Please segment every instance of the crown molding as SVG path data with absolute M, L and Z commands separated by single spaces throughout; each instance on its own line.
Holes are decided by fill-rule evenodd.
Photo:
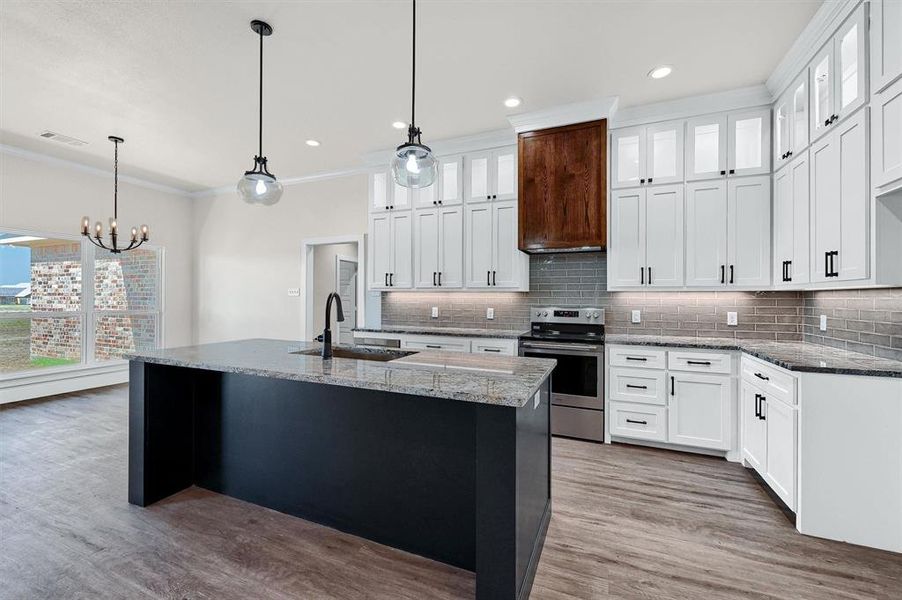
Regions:
M 280 178 L 277 180 L 285 187 L 337 178 L 369 173 L 373 170 L 365 166 L 356 167 L 319 172 L 310 175 L 294 177 Z M 236 185 L 230 185 L 215 188 L 211 188 L 190 193 L 188 197 L 195 198 L 206 198 L 229 193 L 237 193 Z
M 436 156 L 445 156 L 470 152 L 509 145 L 517 143 L 516 133 L 509 129 L 500 129 L 470 135 L 431 141 L 427 144 Z M 395 148 L 371 152 L 363 155 L 362 159 L 366 169 L 370 171 L 382 168 L 387 168 L 393 157 Z
M 773 99 L 765 85 L 758 85 L 710 94 L 687 97 L 657 103 L 628 107 L 619 109 L 609 125 L 610 129 L 627 127 L 690 117 L 704 114 L 746 109 L 771 104 Z
M 842 23 L 857 7 L 864 0 L 833 0 L 824 2 L 817 11 L 767 80 L 765 85 L 775 99 L 796 79 L 796 77 L 803 71 L 814 55 L 829 39 Z
M 4 154 L 72 170 L 100 177 L 109 178 L 113 177 L 113 172 L 81 163 L 44 154 L 5 144 L 0 144 L 0 154 Z M 135 186 L 184 197 L 191 197 L 193 192 L 182 188 L 178 188 L 127 175 L 120 175 L 118 180 Z
M 538 130 L 602 119 L 609 119 L 617 112 L 619 101 L 619 96 L 609 96 L 601 99 L 576 103 L 525 113 L 510 115 L 508 120 L 516 133 Z

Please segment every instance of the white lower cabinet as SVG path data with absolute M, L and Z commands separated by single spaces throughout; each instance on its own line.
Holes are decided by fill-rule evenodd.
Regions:
M 766 423 L 760 419 L 760 394 L 754 386 L 742 381 L 741 388 L 741 424 L 742 456 L 750 466 L 760 473 L 766 469 Z
M 410 335 L 401 339 L 401 349 L 424 350 L 437 350 L 457 352 L 471 352 L 471 340 L 468 338 L 447 336 L 447 337 L 427 335 Z
M 355 343 L 357 338 L 370 339 L 386 339 L 399 340 L 401 349 L 420 350 L 437 350 L 457 352 L 480 353 L 495 355 L 516 356 L 518 352 L 518 340 L 511 338 L 470 337 L 435 334 L 404 334 L 380 332 L 363 331 L 354 333 Z
M 610 436 L 660 442 L 699 449 L 728 451 L 734 450 L 735 442 L 733 432 L 735 425 L 734 393 L 736 368 L 733 354 L 728 352 L 695 351 L 683 349 L 646 349 L 628 346 L 608 346 L 606 350 L 608 365 L 607 397 L 610 411 L 608 418 Z
M 512 356 L 517 356 L 517 340 L 509 339 L 479 338 L 473 338 L 471 342 L 471 352 L 475 353 L 498 354 Z
M 723 450 L 728 450 L 732 441 L 731 430 L 731 404 L 733 380 L 728 376 L 691 373 L 672 373 L 668 415 L 668 442 L 695 447 Z
M 796 467 L 797 461 L 796 451 L 797 445 L 797 410 L 781 401 L 764 397 L 762 404 L 762 413 L 767 432 L 766 468 L 763 475 L 765 480 L 792 511 L 796 509 L 795 494 L 797 475 Z

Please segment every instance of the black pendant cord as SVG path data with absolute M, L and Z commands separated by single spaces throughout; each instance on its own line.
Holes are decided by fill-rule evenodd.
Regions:
M 259 33 L 260 48 L 259 55 L 259 111 L 258 134 L 258 144 L 259 152 L 258 156 L 262 160 L 263 156 L 262 147 L 263 115 L 263 37 L 264 37 L 262 28 Z
M 416 69 L 416 0 L 412 0 L 413 9 L 412 46 L 412 89 L 411 118 L 411 122 L 410 126 L 411 130 L 415 130 L 415 91 Z
M 118 141 L 114 140 L 114 221 L 118 222 L 118 145 Z

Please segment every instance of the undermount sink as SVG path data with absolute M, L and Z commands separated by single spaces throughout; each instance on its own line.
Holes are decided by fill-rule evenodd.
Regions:
M 333 358 L 347 358 L 352 359 L 385 362 L 416 354 L 416 352 L 389 349 L 332 347 Z M 292 354 L 318 356 L 322 351 L 320 347 L 310 349 L 290 352 Z

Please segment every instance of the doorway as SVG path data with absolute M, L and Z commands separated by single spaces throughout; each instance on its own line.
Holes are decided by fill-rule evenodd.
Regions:
M 335 257 L 335 287 L 342 302 L 345 321 L 337 323 L 337 334 L 336 339 L 339 344 L 346 345 L 353 345 L 354 341 L 352 331 L 357 321 L 357 306 L 356 302 L 358 275 L 358 263 L 356 257 L 338 254 Z
M 337 323 L 337 303 L 333 303 L 330 319 L 333 344 L 353 344 L 353 328 L 363 326 L 364 312 L 364 287 L 360 272 L 363 265 L 365 236 L 348 235 L 304 240 L 302 244 L 302 286 L 300 292 L 304 313 L 302 340 L 315 341 L 323 332 L 326 325 L 325 304 L 330 293 L 337 292 L 341 301 L 345 319 L 343 323 Z

